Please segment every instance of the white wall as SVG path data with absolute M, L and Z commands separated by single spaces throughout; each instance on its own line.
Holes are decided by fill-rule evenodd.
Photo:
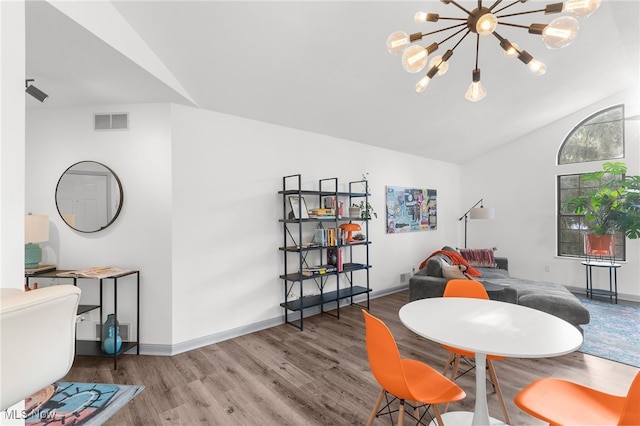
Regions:
M 380 216 L 371 223 L 371 285 L 374 291 L 383 291 L 400 285 L 400 273 L 410 271 L 432 251 L 455 238 L 457 225 L 453 219 L 459 208 L 459 166 L 438 162 L 347 141 L 227 115 L 173 105 L 173 267 L 174 342 L 181 343 L 207 336 L 214 340 L 227 332 L 275 318 L 282 320 L 283 283 L 278 277 L 283 272 L 282 255 L 277 248 L 282 245 L 281 198 L 277 193 L 282 187 L 282 176 L 301 173 L 304 188 L 318 189 L 318 179 L 337 176 L 342 184 L 360 179 L 362 173 L 369 173 L 371 203 Z M 385 234 L 385 184 L 438 189 L 439 230 L 391 235 Z
M 380 216 L 371 223 L 371 284 L 375 293 L 400 287 L 400 273 L 410 272 L 431 252 L 459 237 L 459 166 L 278 126 L 187 107 L 146 104 L 27 111 L 27 210 L 50 215 L 52 236 L 44 246 L 45 261 L 66 268 L 108 265 L 142 270 L 141 337 L 145 353 L 174 353 L 282 321 L 282 256 L 278 248 L 282 244 L 281 199 L 276 192 L 281 189 L 283 175 L 302 173 L 304 184 L 315 190 L 319 178 L 337 177 L 343 182 L 360 179 L 361 174 L 369 172 L 371 202 Z M 113 169 L 121 179 L 125 191 L 123 213 L 109 229 L 93 234 L 82 234 L 68 228 L 57 215 L 54 196 L 57 180 L 68 166 L 83 159 L 101 162 Z M 385 185 L 438 189 L 438 230 L 404 234 L 385 234 Z M 95 132 L 91 130 L 92 113 L 130 111 L 131 131 Z M 119 316 L 125 315 L 125 306 L 119 306 Z
M 576 166 L 556 166 L 558 148 L 568 133 L 585 118 L 602 109 L 617 104 L 624 103 L 627 117 L 639 115 L 638 98 L 639 88 L 635 87 L 561 119 L 550 125 L 463 165 L 462 170 L 463 205 L 471 204 L 481 198 L 485 199 L 485 206 L 496 207 L 496 219 L 487 221 L 474 220 L 469 222 L 469 247 L 498 247 L 497 255 L 509 257 L 511 276 L 554 282 L 577 288 L 585 288 L 585 271 L 579 260 L 556 257 L 556 175 L 600 170 L 602 162 L 594 162 Z M 640 240 L 627 240 L 627 260 L 620 269 L 618 275 L 618 285 L 621 297 L 640 301 Z M 629 169 L 629 174 L 640 174 L 639 120 L 628 120 L 625 125 L 626 139 L 625 162 Z M 607 270 L 594 270 L 594 281 L 608 286 Z
M 25 197 L 23 176 L 25 171 L 24 161 L 25 157 L 25 92 L 25 6 L 23 1 L 6 2 L 2 1 L 0 5 L 0 63 L 12 65 L 3 67 L 0 76 L 0 192 L 1 196 L 0 213 L 0 276 L 3 288 L 22 288 L 24 273 L 24 207 Z
M 2 288 L 22 288 L 24 280 L 24 218 L 25 186 L 23 178 L 25 169 L 25 92 L 25 1 L 0 1 L 0 63 L 12 65 L 2 67 L 0 74 L 0 280 Z M 0 412 L 0 425 L 24 425 L 24 420 L 20 415 L 24 409 L 24 400 Z M 3 341 L 2 345 L 11 344 Z
M 172 195 L 171 172 L 170 105 L 145 104 L 94 107 L 31 109 L 27 110 L 26 210 L 34 213 L 48 214 L 50 218 L 50 240 L 43 244 L 43 262 L 55 264 L 61 269 L 75 269 L 96 266 L 110 266 L 141 270 L 141 342 L 166 346 L 172 343 L 171 330 L 171 201 Z M 82 233 L 73 230 L 64 223 L 58 214 L 55 203 L 55 190 L 59 177 L 70 165 L 83 160 L 97 161 L 111 168 L 119 177 L 123 186 L 124 202 L 120 216 L 108 229 L 95 233 Z M 131 323 L 134 328 L 135 283 L 130 277 L 119 281 L 118 317 L 121 323 Z M 93 113 L 106 113 L 111 112 L 130 112 L 130 131 L 93 131 Z M 82 303 L 96 303 L 98 295 L 96 281 L 86 281 L 81 286 L 83 293 Z M 85 338 L 90 338 L 83 333 L 92 332 L 90 322 L 100 322 L 95 311 L 91 318 L 80 326 L 78 333 Z M 104 314 L 112 312 L 110 283 L 106 295 Z

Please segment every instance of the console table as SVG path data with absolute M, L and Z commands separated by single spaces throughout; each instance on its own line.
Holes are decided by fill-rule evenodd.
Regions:
M 42 272 L 37 272 L 25 271 L 26 284 L 29 285 L 31 280 L 39 278 L 64 279 L 72 279 L 74 287 L 78 285 L 78 280 L 89 280 L 99 282 L 100 296 L 99 304 L 79 304 L 77 314 L 80 315 L 98 309 L 100 314 L 100 325 L 104 322 L 102 309 L 103 301 L 103 281 L 112 279 L 114 291 L 113 299 L 114 305 L 114 317 L 117 321 L 118 313 L 118 295 L 119 279 L 129 276 L 135 275 L 136 285 L 136 339 L 133 341 L 123 341 L 121 349 L 112 355 L 104 352 L 101 348 L 101 344 L 104 336 L 101 336 L 100 341 L 90 340 L 76 340 L 76 355 L 95 356 L 112 356 L 114 363 L 114 370 L 117 369 L 117 360 L 118 356 L 135 348 L 139 356 L 139 344 L 140 338 L 139 334 L 140 322 L 140 274 L 138 270 L 125 270 L 119 273 L 103 277 L 91 277 L 74 275 L 75 270 L 61 270 L 55 269 Z
M 586 296 L 592 299 L 594 294 L 604 296 L 608 296 L 611 302 L 618 302 L 617 298 L 618 294 L 617 287 L 617 269 L 621 267 L 621 264 L 608 261 L 583 261 L 580 263 L 586 267 Z M 609 289 L 594 289 L 593 285 L 592 268 L 608 268 L 609 272 Z

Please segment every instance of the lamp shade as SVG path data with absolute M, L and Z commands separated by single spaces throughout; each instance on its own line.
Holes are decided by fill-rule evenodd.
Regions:
M 361 226 L 359 224 L 353 223 L 346 223 L 348 224 L 344 224 L 340 225 L 340 228 L 348 232 L 347 233 L 346 241 L 350 242 L 354 241 L 353 237 L 352 236 L 352 232 L 361 230 Z
M 49 220 L 48 215 L 39 215 L 29 214 L 25 216 L 25 243 L 36 243 L 48 241 L 49 237 Z
M 494 219 L 495 215 L 495 211 L 494 208 L 478 207 L 480 208 L 472 208 L 470 211 L 470 219 Z

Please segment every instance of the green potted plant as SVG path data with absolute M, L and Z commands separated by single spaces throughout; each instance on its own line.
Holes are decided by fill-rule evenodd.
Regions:
M 356 203 L 352 204 L 353 209 L 354 208 L 358 208 L 360 212 L 359 217 L 362 219 L 370 219 L 373 217 L 377 218 L 377 211 L 376 213 L 371 205 L 371 204 L 363 200 L 359 202 L 361 203 L 356 204 Z
M 358 216 L 362 219 L 368 219 L 377 218 L 377 214 L 370 203 L 360 199 L 360 203 L 352 203 L 352 208 L 359 208 L 359 214 Z M 366 193 L 368 190 L 368 180 L 367 176 L 369 173 L 362 173 L 362 179 L 361 181 L 363 185 L 363 189 Z
M 604 239 L 609 241 L 601 241 L 606 246 L 611 246 L 611 238 L 615 232 L 619 231 L 632 240 L 640 237 L 640 176 L 632 176 L 626 175 L 627 167 L 624 162 L 606 162 L 601 171 L 585 174 L 580 178 L 585 181 L 599 181 L 604 177 L 602 183 L 584 194 L 567 199 L 563 207 L 564 211 L 579 214 L 584 214 L 585 222 L 588 227 L 587 239 L 590 233 L 598 239 Z M 598 243 L 594 239 L 591 247 Z

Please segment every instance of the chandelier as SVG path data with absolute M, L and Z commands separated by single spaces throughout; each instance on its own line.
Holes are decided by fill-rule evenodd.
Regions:
M 601 0 L 568 0 L 563 3 L 548 4 L 544 8 L 514 13 L 504 13 L 505 10 L 517 4 L 524 3 L 528 0 L 517 0 L 505 6 L 498 8 L 502 0 L 497 0 L 489 7 L 483 6 L 482 0 L 478 0 L 476 8 L 470 11 L 453 0 L 440 0 L 445 4 L 452 4 L 467 14 L 467 17 L 443 17 L 436 13 L 417 12 L 414 17 L 416 23 L 447 21 L 463 21 L 456 24 L 425 33 L 420 32 L 409 34 L 402 31 L 392 32 L 387 41 L 387 47 L 390 53 L 397 54 L 402 52 L 402 66 L 408 73 L 419 73 L 429 62 L 428 73 L 414 86 L 417 92 L 423 92 L 434 77 L 443 75 L 448 69 L 448 62 L 455 50 L 470 33 L 476 34 L 475 67 L 472 72 L 472 81 L 464 97 L 473 102 L 483 99 L 486 93 L 480 79 L 480 69 L 478 65 L 479 44 L 481 36 L 494 35 L 507 57 L 518 57 L 536 76 L 546 73 L 546 65 L 536 59 L 529 53 L 496 32 L 497 25 L 527 29 L 530 34 L 540 35 L 545 45 L 550 49 L 566 47 L 576 38 L 579 27 L 578 20 L 572 16 L 560 16 L 547 24 L 533 23 L 527 26 L 502 21 L 506 18 L 533 13 L 553 14 L 562 12 L 586 18 L 599 7 Z M 428 36 L 448 31 L 447 35 L 441 42 L 434 42 L 425 47 L 415 43 Z M 442 45 L 460 35 L 455 44 L 441 55 L 435 56 L 429 61 L 429 56 Z

